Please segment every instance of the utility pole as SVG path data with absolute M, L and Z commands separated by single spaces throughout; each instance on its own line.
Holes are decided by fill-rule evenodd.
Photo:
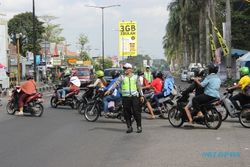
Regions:
M 227 78 L 230 79 L 233 77 L 234 77 L 235 71 L 231 68 L 235 66 L 234 65 L 232 66 L 233 62 L 232 64 L 231 51 L 231 9 L 230 0 L 226 0 L 226 31 L 225 35 L 226 34 L 225 38 L 226 42 L 227 45 L 229 50 L 229 54 L 226 59 L 227 74 L 228 74 Z

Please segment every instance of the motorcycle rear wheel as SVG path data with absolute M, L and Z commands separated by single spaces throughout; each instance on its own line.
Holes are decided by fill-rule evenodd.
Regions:
M 250 109 L 244 109 L 240 112 L 239 119 L 239 120 L 242 126 L 246 128 L 250 128 L 250 110 L 249 112 Z
M 90 122 L 94 122 L 98 119 L 100 114 L 99 115 L 99 111 L 97 107 L 96 108 L 96 104 L 90 104 L 88 105 L 87 105 L 84 111 L 84 114 L 83 114 L 86 120 Z
M 9 115 L 14 115 L 16 111 L 14 107 L 14 103 L 10 102 L 8 102 L 6 106 L 6 110 Z
M 56 97 L 52 97 L 50 101 L 50 104 L 52 108 L 57 108 L 57 101 Z
M 42 104 L 38 103 L 37 103 L 31 108 L 34 108 L 34 110 L 32 110 L 31 114 L 36 117 L 41 117 L 43 113 L 44 109 Z
M 168 117 L 170 124 L 174 127 L 181 127 L 183 125 L 184 121 L 184 119 L 182 115 L 181 111 L 178 110 L 177 107 L 174 107 L 170 109 L 168 113 Z
M 205 119 L 205 125 L 210 129 L 218 129 L 221 125 L 222 121 L 222 117 L 221 115 L 215 108 L 211 108 L 210 110 L 206 112 Z

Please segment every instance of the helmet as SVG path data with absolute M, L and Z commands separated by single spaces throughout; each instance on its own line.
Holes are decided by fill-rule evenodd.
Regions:
M 34 79 L 32 75 L 27 74 L 26 76 L 26 80 L 29 80 Z
M 208 68 L 209 74 L 214 73 L 216 74 L 217 73 L 219 68 L 218 67 L 216 64 L 210 63 L 208 66 Z
M 71 74 L 69 69 L 68 69 L 64 71 L 64 75 L 67 76 L 69 76 Z
M 112 70 L 111 75 L 113 79 L 119 77 L 120 76 L 120 72 L 116 70 L 114 71 L 113 72 Z
M 193 71 L 194 73 L 194 77 L 198 77 L 200 72 L 201 71 L 197 68 L 196 67 Z
M 205 77 L 206 75 L 206 71 L 204 69 L 200 71 L 198 75 L 198 77 Z
M 240 68 L 240 76 L 244 76 L 249 74 L 249 68 L 244 66 Z
M 138 70 L 137 73 L 138 76 L 140 76 L 144 75 L 144 72 L 140 70 Z
M 102 70 L 98 70 L 97 72 L 96 70 L 96 76 L 99 78 L 104 76 L 104 72 Z
M 161 71 L 157 71 L 156 73 L 156 77 L 161 78 L 163 78 L 163 75 Z

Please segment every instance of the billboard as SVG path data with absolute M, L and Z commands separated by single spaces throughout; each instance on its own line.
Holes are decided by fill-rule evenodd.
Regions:
M 122 56 L 137 56 L 137 26 L 136 22 L 132 21 L 121 21 L 123 22 L 119 22 L 119 55 Z

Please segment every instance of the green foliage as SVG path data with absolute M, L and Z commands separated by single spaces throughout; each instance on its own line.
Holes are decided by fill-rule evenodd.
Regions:
M 103 63 L 102 59 L 98 59 L 96 63 L 92 64 L 94 65 L 94 69 L 97 70 L 102 70 L 103 68 Z M 109 59 L 104 59 L 104 69 L 109 68 L 111 68 L 113 65 L 113 61 Z
M 80 59 L 84 61 L 88 60 L 92 60 L 91 59 L 87 52 L 86 51 L 82 51 L 81 53 L 80 51 Z
M 65 38 L 59 35 L 62 33 L 63 29 L 62 27 L 61 29 L 59 24 L 52 24 L 51 21 L 57 18 L 57 17 L 46 15 L 43 16 L 38 17 L 43 20 L 44 24 L 43 24 L 45 32 L 44 30 L 44 33 L 42 34 L 45 41 L 46 41 L 54 43 L 58 43 L 57 44 L 62 42 L 65 41 Z
M 27 51 L 33 51 L 33 16 L 31 12 L 25 12 L 27 13 L 22 13 L 14 16 L 8 23 L 8 34 L 12 37 L 16 34 L 22 33 L 26 38 L 27 39 L 23 41 L 22 46 L 22 50 L 21 54 L 25 56 Z M 35 49 L 35 53 L 39 53 L 39 52 L 41 48 L 39 44 L 39 42 L 42 38 L 42 34 L 44 31 L 44 27 L 42 26 L 43 22 L 40 22 L 35 16 L 35 30 L 36 34 Z M 16 41 L 12 41 L 13 44 L 16 44 Z

